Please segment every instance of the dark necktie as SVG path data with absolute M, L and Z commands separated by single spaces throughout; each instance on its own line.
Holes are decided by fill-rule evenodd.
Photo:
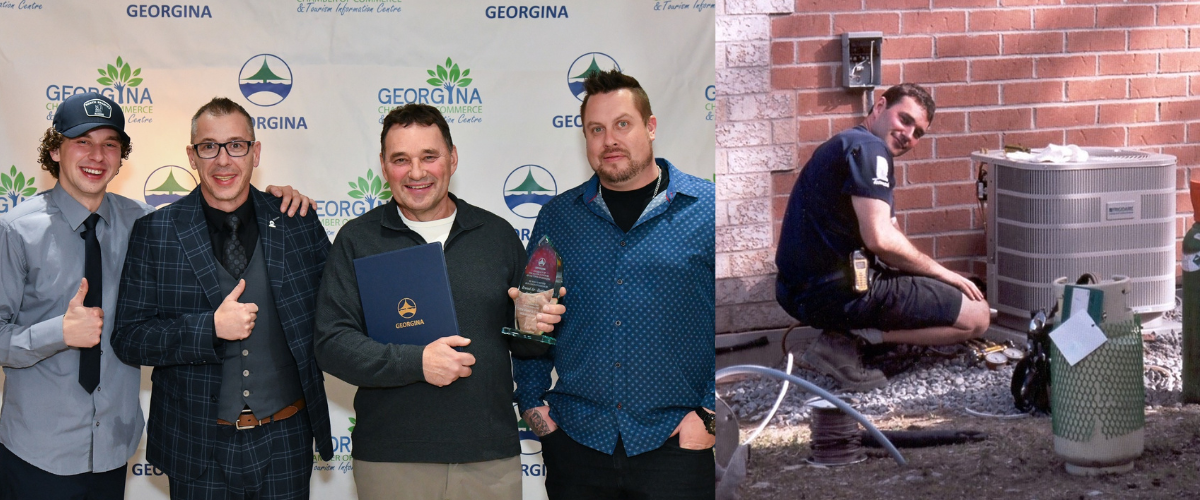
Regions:
M 238 230 L 241 224 L 240 218 L 234 214 L 229 214 L 226 220 L 226 225 L 229 229 L 230 233 L 224 245 L 224 260 L 222 263 L 228 272 L 236 279 L 240 277 L 248 264 L 245 248 L 238 236 Z
M 83 301 L 84 307 L 102 307 L 103 280 L 102 276 L 101 249 L 97 235 L 96 226 L 100 218 L 98 214 L 93 213 L 84 222 L 85 229 L 81 236 L 85 242 L 85 258 L 84 275 L 88 284 L 88 290 Z M 98 345 L 88 348 L 80 348 L 80 362 L 79 383 L 88 393 L 92 393 L 99 384 L 101 364 L 101 349 Z

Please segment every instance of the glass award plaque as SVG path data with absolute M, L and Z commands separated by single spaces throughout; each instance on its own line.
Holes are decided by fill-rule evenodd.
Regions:
M 502 329 L 503 334 L 514 338 L 511 349 L 517 356 L 533 356 L 540 355 L 556 342 L 554 337 L 537 330 L 537 315 L 544 304 L 557 302 L 563 279 L 563 268 L 562 261 L 548 237 L 542 236 L 531 255 L 518 289 L 520 293 L 515 300 L 515 325 L 511 328 L 507 327 Z

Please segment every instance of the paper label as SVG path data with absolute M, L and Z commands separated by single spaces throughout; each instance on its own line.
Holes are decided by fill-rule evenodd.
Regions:
M 1105 343 L 1107 339 L 1091 316 L 1087 313 L 1086 300 L 1075 309 L 1076 305 L 1073 299 L 1073 313 L 1069 318 L 1050 333 L 1050 337 L 1069 364 L 1073 366 L 1088 355 Z

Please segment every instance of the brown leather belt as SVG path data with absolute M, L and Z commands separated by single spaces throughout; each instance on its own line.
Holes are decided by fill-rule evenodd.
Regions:
M 252 428 L 288 418 L 296 414 L 305 407 L 305 400 L 301 398 L 272 415 L 261 420 L 256 417 L 249 408 L 245 408 L 239 416 L 236 424 L 222 419 L 218 419 L 218 424 L 223 425 L 236 425 L 237 430 L 243 430 Z

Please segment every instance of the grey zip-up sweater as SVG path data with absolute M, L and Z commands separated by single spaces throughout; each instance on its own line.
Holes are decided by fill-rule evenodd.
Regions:
M 460 335 L 472 340 L 463 350 L 477 358 L 471 375 L 439 388 L 425 382 L 422 367 L 423 346 L 380 344 L 365 334 L 365 322 L 353 263 L 354 259 L 427 243 L 403 223 L 394 200 L 372 210 L 346 224 L 337 235 L 327 261 L 317 302 L 315 339 L 317 360 L 322 370 L 358 387 L 354 402 L 356 420 L 352 434 L 354 459 L 382 462 L 462 463 L 509 458 L 520 452 L 512 400 L 513 384 L 507 338 L 499 332 L 513 322 L 513 306 L 506 289 L 517 285 L 524 268 L 525 250 L 511 225 L 499 217 L 450 195 L 458 210 L 445 246 L 445 255 Z

